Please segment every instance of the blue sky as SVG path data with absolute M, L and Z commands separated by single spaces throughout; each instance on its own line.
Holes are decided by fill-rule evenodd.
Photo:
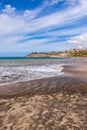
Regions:
M 20 0 L 0 0 L 0 56 L 23 56 L 31 52 L 39 52 L 58 51 L 67 50 L 73 48 L 81 48 L 79 49 L 87 48 L 87 0 Z

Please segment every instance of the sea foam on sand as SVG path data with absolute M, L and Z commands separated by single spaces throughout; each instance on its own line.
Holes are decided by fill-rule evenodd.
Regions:
M 26 66 L 12 66 L 14 65 L 10 66 L 12 65 L 8 66 L 0 66 L 0 85 L 8 84 L 10 83 L 22 81 L 32 80 L 46 77 L 50 77 L 60 75 L 64 74 L 63 73 L 61 70 L 63 69 L 62 65 L 53 64 L 51 65 L 44 65 L 34 66 L 36 65 L 30 66 L 32 65 Z

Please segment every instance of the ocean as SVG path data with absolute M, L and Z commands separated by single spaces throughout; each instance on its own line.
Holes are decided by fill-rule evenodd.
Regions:
M 68 59 L 66 58 L 56 58 L 44 57 L 31 57 L 33 58 L 29 57 L 0 57 L 0 61 L 3 60 L 56 60 L 54 59 L 58 60 L 62 59 L 60 60 L 64 59 Z
M 0 60 L 0 86 L 2 85 L 15 83 L 18 82 L 33 80 L 47 77 L 51 77 L 65 74 L 62 72 L 63 68 L 64 65 L 73 64 L 77 63 L 78 61 L 78 63 L 85 60 L 82 58 L 83 59 L 69 58 L 32 58 L 16 57 L 1 57 Z

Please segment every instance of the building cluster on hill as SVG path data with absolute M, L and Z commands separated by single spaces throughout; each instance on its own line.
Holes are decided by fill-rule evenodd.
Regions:
M 77 57 L 75 56 L 82 57 L 86 57 L 87 55 L 87 49 L 82 50 L 78 49 L 70 49 L 72 50 L 58 52 L 53 51 L 51 52 L 43 52 L 37 53 L 39 52 L 34 52 L 26 56 L 27 57 Z

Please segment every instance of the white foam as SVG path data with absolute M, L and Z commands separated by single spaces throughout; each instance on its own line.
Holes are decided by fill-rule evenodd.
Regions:
M 55 64 L 53 65 L 47 65 L 33 66 L 35 65 L 31 66 L 0 66 L 0 85 L 5 84 L 16 82 L 23 81 L 31 80 L 36 79 L 47 77 L 50 77 L 60 75 L 64 73 L 61 71 L 63 68 L 61 65 L 57 65 Z

